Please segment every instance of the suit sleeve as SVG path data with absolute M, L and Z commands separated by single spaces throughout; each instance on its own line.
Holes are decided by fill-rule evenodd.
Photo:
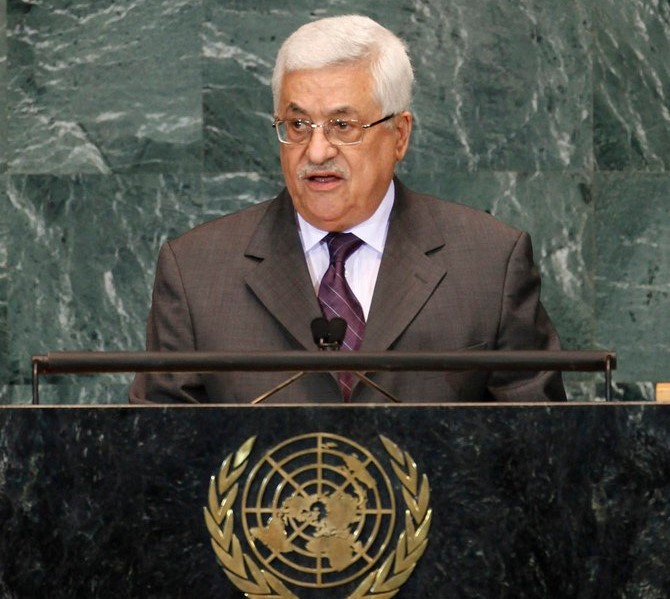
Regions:
M 192 351 L 196 348 L 188 302 L 177 260 L 169 242 L 162 247 L 159 255 L 152 299 L 152 304 L 147 322 L 146 341 L 146 351 Z M 199 375 L 195 373 L 137 373 L 129 392 L 130 403 L 199 403 L 208 401 Z
M 509 257 L 503 290 L 496 350 L 560 350 L 560 342 L 557 333 L 540 301 L 540 276 L 533 259 L 532 245 L 528 233 L 521 233 Z M 560 372 L 524 372 L 508 371 L 492 373 L 489 382 L 489 390 L 498 401 L 511 402 L 564 401 L 566 397 Z

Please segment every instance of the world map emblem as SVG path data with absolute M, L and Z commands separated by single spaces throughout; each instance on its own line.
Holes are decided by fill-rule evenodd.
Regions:
M 432 513 L 429 504 L 430 491 L 426 475 L 420 475 L 412 458 L 384 436 L 379 437 L 395 481 L 395 487 L 381 461 L 368 449 L 346 437 L 327 433 L 314 433 L 292 437 L 272 447 L 247 471 L 256 437 L 249 438 L 236 452 L 226 457 L 217 475 L 211 478 L 207 505 L 204 511 L 213 549 L 225 573 L 234 585 L 249 597 L 300 598 L 301 591 L 311 597 L 388 598 L 394 596 L 409 577 L 426 548 Z M 325 594 L 314 595 L 314 589 L 321 589 Z M 399 487 L 401 500 L 395 500 Z

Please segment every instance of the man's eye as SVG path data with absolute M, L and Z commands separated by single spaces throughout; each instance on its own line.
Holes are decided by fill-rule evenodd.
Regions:
M 289 122 L 291 129 L 297 132 L 301 132 L 306 130 L 309 129 L 309 124 L 307 121 L 299 120 L 294 120 Z
M 345 120 L 335 120 L 332 125 L 332 126 L 340 131 L 346 131 L 352 128 L 352 126 L 350 122 Z

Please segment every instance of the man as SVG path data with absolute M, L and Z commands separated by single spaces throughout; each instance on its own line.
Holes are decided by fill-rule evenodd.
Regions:
M 559 340 L 539 300 L 540 283 L 528 235 L 504 225 L 483 212 L 411 192 L 394 176 L 394 168 L 407 152 L 412 126 L 410 107 L 413 73 L 404 44 L 393 34 L 367 17 L 349 16 L 319 20 L 303 26 L 287 39 L 278 55 L 273 78 L 275 122 L 286 189 L 274 199 L 198 227 L 161 248 L 147 330 L 148 351 L 277 351 L 316 350 L 309 324 L 317 317 L 344 315 L 349 325 L 343 349 L 417 351 L 559 349 Z M 564 400 L 565 395 L 559 373 L 477 372 L 369 373 L 374 381 L 405 402 Z M 288 377 L 286 373 L 138 374 L 130 392 L 131 402 L 250 402 Z M 267 400 L 281 402 L 386 401 L 381 394 L 361 382 L 326 373 L 309 373 Z M 339 244 L 353 242 L 344 261 L 336 262 Z M 329 236 L 342 231 L 356 236 Z

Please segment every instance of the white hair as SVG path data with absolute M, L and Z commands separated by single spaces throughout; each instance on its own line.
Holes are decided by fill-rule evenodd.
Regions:
M 277 114 L 284 75 L 289 72 L 306 69 L 317 69 L 331 66 L 369 61 L 375 98 L 384 114 L 399 113 L 410 109 L 413 73 L 405 43 L 390 31 L 368 17 L 357 15 L 323 18 L 303 25 L 285 40 L 278 53 L 272 79 L 274 109 Z

